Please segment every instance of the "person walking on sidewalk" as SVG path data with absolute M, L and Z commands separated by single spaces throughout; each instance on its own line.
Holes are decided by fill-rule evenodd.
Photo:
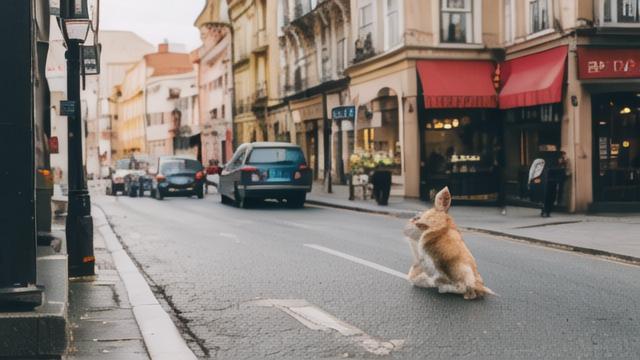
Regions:
M 549 217 L 552 210 L 554 210 L 556 203 L 560 201 L 563 194 L 563 190 L 566 174 L 566 157 L 562 155 L 563 151 L 558 158 L 548 162 L 549 165 L 545 167 L 543 174 L 544 184 L 544 190 L 543 205 L 541 215 L 543 217 Z

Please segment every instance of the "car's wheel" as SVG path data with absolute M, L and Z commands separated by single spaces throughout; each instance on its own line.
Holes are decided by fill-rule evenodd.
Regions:
M 203 199 L 204 197 L 204 189 L 201 185 L 197 191 L 196 189 L 196 195 L 198 199 Z
M 303 208 L 306 200 L 306 194 L 301 194 L 303 195 L 294 195 L 287 198 L 287 207 L 292 208 Z
M 159 189 L 157 189 L 155 193 L 157 201 L 158 200 L 163 200 L 164 197 L 161 190 Z

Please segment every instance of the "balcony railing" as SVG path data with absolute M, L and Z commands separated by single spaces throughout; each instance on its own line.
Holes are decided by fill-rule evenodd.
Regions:
M 371 57 L 375 56 L 375 50 L 373 46 L 372 39 L 372 33 L 368 33 L 360 37 L 355 43 L 355 48 L 356 54 L 355 52 L 354 64 L 365 60 Z

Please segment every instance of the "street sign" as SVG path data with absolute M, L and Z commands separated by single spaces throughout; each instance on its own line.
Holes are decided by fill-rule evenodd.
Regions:
M 100 74 L 100 62 L 101 44 L 96 44 L 98 45 L 81 46 L 82 55 L 83 73 L 85 75 L 96 75 Z
M 355 106 L 342 106 L 340 107 L 336 107 L 332 109 L 332 116 L 333 120 L 355 120 L 356 110 Z
M 61 101 L 60 104 L 60 115 L 63 116 L 74 116 L 76 113 L 76 102 L 67 100 L 65 101 Z

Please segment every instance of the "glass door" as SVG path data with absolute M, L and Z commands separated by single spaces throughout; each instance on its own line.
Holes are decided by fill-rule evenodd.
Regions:
M 593 150 L 594 166 L 594 197 L 596 201 L 624 202 L 631 201 L 640 201 L 640 93 L 609 93 L 594 95 L 592 99 L 592 111 L 594 142 Z

